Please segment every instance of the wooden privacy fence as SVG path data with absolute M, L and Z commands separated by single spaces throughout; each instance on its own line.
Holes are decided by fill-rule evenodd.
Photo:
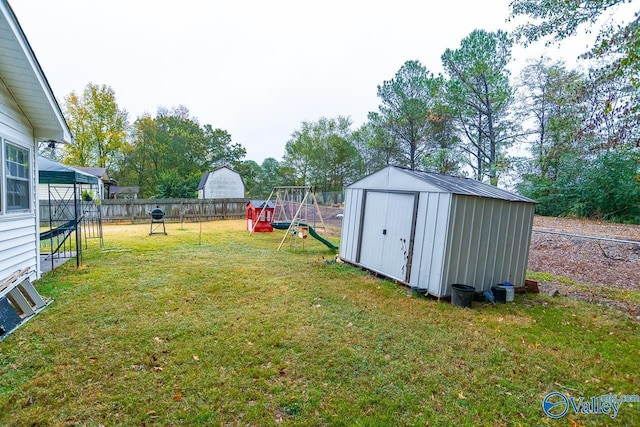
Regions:
M 159 207 L 165 212 L 165 220 L 179 222 L 185 221 L 187 222 L 223 219 L 240 219 L 245 217 L 245 209 L 249 199 L 111 199 L 102 201 L 102 217 L 104 222 L 150 222 L 150 213 L 154 208 Z

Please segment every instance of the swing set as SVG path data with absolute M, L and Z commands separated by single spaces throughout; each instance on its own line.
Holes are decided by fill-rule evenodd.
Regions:
M 302 239 L 303 249 L 305 240 L 309 235 L 335 251 L 339 248 L 316 232 L 319 227 L 323 232 L 327 231 L 315 194 L 311 186 L 276 186 L 272 191 L 260 213 L 260 218 L 270 201 L 274 200 L 274 213 L 271 225 L 274 229 L 286 230 L 277 250 L 281 249 L 286 239 L 289 238 L 292 248 L 296 237 Z M 257 223 L 250 229 L 250 234 L 254 232 Z

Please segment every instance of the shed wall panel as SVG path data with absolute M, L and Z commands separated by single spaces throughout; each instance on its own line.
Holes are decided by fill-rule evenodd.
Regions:
M 362 209 L 362 200 L 364 191 L 356 189 L 347 189 L 345 192 L 345 207 L 341 234 L 340 249 L 339 253 L 341 258 L 352 262 L 356 262 L 360 232 L 360 220 Z
M 499 282 L 501 283 L 507 280 L 515 285 L 520 286 L 524 285 L 524 281 L 526 273 L 534 209 L 531 205 L 518 204 L 510 204 L 510 227 L 506 230 L 507 234 L 507 243 L 505 246 L 510 248 L 509 252 L 504 256 L 505 262 L 503 279 Z
M 505 262 L 504 257 L 504 253 L 508 240 L 508 230 L 511 220 L 511 210 L 508 203 L 503 204 L 499 204 L 499 208 L 493 218 L 494 229 L 493 229 L 489 241 L 489 247 L 487 253 L 489 259 L 487 263 L 487 273 L 484 281 L 493 281 L 492 285 L 498 284 L 504 268 Z M 494 233 L 494 230 L 499 230 Z
M 420 194 L 416 223 L 413 259 L 410 282 L 411 286 L 434 294 L 438 291 L 442 277 L 448 221 L 449 206 L 451 198 L 450 194 L 442 193 L 425 192 Z
M 451 283 L 460 283 L 474 286 L 478 291 L 487 289 L 496 284 L 509 281 L 518 286 L 523 285 L 526 272 L 526 263 L 534 205 L 529 203 L 513 202 L 458 195 L 453 198 L 449 230 L 448 253 L 443 284 L 443 295 L 449 295 Z

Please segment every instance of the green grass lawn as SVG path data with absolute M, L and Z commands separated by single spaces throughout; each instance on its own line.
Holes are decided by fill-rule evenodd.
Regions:
M 541 295 L 517 295 L 515 303 L 494 306 L 476 302 L 471 310 L 413 295 L 409 290 L 347 265 L 323 262 L 334 257 L 326 247 L 310 239 L 294 251 L 286 244 L 281 252 L 275 251 L 283 232 L 247 234 L 243 221 L 222 221 L 202 224 L 168 224 L 168 235 L 148 236 L 148 225 L 105 226 L 105 247 L 90 243 L 80 270 L 71 262 L 40 279 L 36 286 L 42 294 L 56 301 L 0 344 L 0 425 L 174 426 L 243 425 L 570 425 L 569 418 L 579 425 L 640 425 L 640 404 L 623 403 L 617 416 L 569 413 L 558 421 L 542 413 L 543 397 L 554 390 L 573 397 L 640 394 L 640 327 L 616 311 L 561 297 L 552 298 Z

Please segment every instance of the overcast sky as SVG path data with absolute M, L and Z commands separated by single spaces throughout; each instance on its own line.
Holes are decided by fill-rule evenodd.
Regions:
M 350 116 L 355 128 L 366 121 L 367 113 L 378 109 L 377 86 L 392 77 L 405 61 L 417 59 L 435 74 L 442 72 L 440 57 L 446 48 L 456 49 L 464 37 L 477 28 L 493 31 L 512 28 L 507 22 L 509 0 L 449 0 L 434 2 L 411 0 L 376 1 L 342 0 L 307 1 L 303 0 L 179 0 L 9 0 L 59 102 L 72 91 L 81 92 L 88 83 L 110 85 L 115 92 L 119 107 L 128 111 L 130 123 L 146 111 L 155 117 L 158 107 L 186 106 L 200 123 L 227 130 L 247 151 L 247 159 L 261 163 L 266 156 L 282 160 L 286 142 L 303 121 L 315 121 L 322 117 Z M 528 57 L 541 56 L 542 46 L 527 49 L 514 48 L 512 70 L 521 70 Z M 550 49 L 551 55 L 573 61 L 587 43 L 574 43 L 560 52 L 557 47 Z

